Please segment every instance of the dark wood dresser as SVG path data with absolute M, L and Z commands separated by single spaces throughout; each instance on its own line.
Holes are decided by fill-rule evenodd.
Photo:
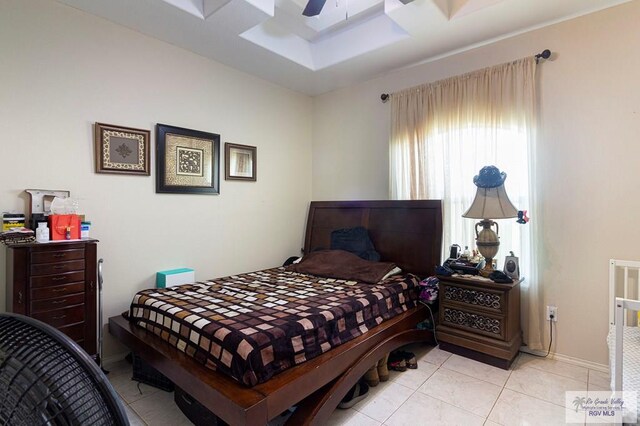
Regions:
M 520 322 L 520 285 L 522 279 L 509 284 L 496 283 L 492 281 L 469 278 L 439 276 L 439 324 L 436 329 L 438 340 L 442 349 L 502 368 L 508 369 L 518 353 L 522 342 L 522 334 Z
M 51 325 L 75 340 L 90 356 L 97 357 L 97 240 L 93 239 L 44 243 L 33 243 L 9 245 L 7 251 L 7 277 L 6 286 L 8 311 L 32 317 Z

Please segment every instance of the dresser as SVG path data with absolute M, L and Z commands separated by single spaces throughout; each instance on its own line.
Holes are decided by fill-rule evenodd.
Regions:
M 487 279 L 439 276 L 439 323 L 436 329 L 436 335 L 442 349 L 502 368 L 508 369 L 518 353 L 522 342 L 522 334 L 520 322 L 520 279 L 509 284 L 496 283 Z
M 96 265 L 98 240 L 93 239 L 84 239 L 80 241 L 67 241 L 46 243 L 10 244 L 7 249 L 7 268 L 6 293 L 7 311 L 25 315 L 38 319 L 58 329 L 75 341 L 90 355 L 97 359 L 97 280 Z

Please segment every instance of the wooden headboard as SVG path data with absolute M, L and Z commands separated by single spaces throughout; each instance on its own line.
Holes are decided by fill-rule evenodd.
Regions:
M 392 201 L 333 201 L 311 202 L 308 217 L 304 248 L 305 254 L 317 249 L 330 249 L 330 233 L 337 229 L 362 226 L 368 229 L 370 237 L 376 249 L 381 254 L 381 260 L 393 262 L 405 271 L 413 273 L 421 277 L 433 275 L 435 266 L 441 263 L 442 227 L 442 204 L 440 200 L 394 200 Z

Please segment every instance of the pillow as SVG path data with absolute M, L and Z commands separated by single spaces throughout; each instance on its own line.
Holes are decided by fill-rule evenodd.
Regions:
M 331 234 L 331 250 L 343 250 L 355 254 L 363 259 L 376 262 L 380 260 L 380 255 L 376 250 L 369 236 L 367 229 L 361 226 L 357 227 L 334 230 Z
M 356 255 L 343 250 L 325 250 L 313 252 L 303 257 L 299 263 L 287 266 L 287 270 L 323 277 L 357 281 L 375 284 L 382 280 L 388 272 L 392 270 L 396 265 L 388 262 L 373 262 L 362 259 Z
M 383 281 L 392 276 L 402 273 L 402 270 L 398 267 L 396 266 L 386 274 L 382 279 L 382 281 Z

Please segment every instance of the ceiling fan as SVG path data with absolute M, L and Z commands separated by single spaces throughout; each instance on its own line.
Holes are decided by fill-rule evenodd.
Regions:
M 303 16 L 311 17 L 319 15 L 322 10 L 323 7 L 326 2 L 326 0 L 309 0 L 303 12 Z

